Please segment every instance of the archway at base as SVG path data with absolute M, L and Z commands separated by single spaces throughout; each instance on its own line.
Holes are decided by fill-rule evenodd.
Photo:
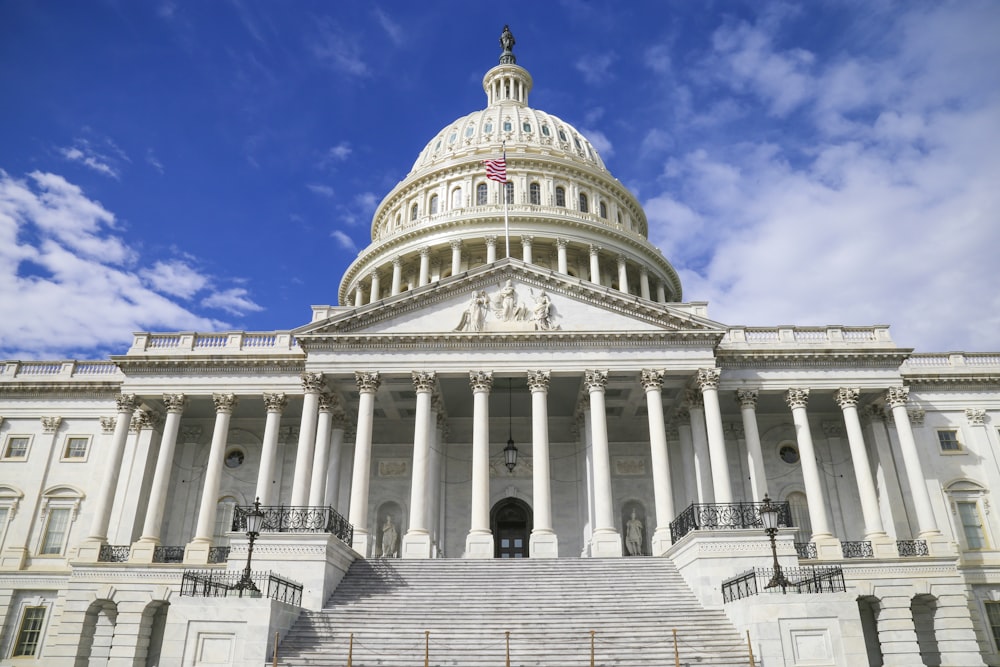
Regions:
M 529 558 L 529 539 L 533 523 L 533 514 L 530 506 L 520 499 L 509 497 L 497 502 L 491 510 L 490 521 L 494 537 L 495 553 L 495 558 Z

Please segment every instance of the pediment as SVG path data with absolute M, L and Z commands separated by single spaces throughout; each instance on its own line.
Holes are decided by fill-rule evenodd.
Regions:
M 299 341 L 347 335 L 392 336 L 439 335 L 474 336 L 586 333 L 609 335 L 676 332 L 699 336 L 722 336 L 723 326 L 673 305 L 656 303 L 512 259 L 506 259 L 381 301 L 356 308 L 340 309 L 329 317 L 309 324 L 293 332 Z

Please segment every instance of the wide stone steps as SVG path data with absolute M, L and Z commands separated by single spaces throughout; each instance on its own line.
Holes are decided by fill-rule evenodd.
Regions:
M 321 612 L 305 612 L 279 647 L 280 664 L 290 667 L 313 665 L 347 665 L 350 652 L 352 667 L 414 667 L 423 666 L 426 647 L 430 666 L 487 667 L 504 666 L 509 643 L 510 665 L 526 667 L 589 667 L 593 645 L 594 665 L 650 667 L 674 666 L 675 634 L 680 665 L 743 666 L 749 664 L 746 644 L 720 610 L 703 609 L 669 559 L 625 558 L 620 559 L 472 560 L 357 560 Z

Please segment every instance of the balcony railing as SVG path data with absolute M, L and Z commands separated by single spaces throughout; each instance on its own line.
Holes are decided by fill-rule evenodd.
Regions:
M 929 556 L 929 550 L 926 540 L 898 540 L 896 541 L 898 555 L 901 557 L 912 557 Z
M 285 579 L 272 572 L 251 572 L 251 579 L 259 590 L 255 592 L 244 588 L 238 588 L 237 584 L 243 576 L 243 572 L 235 570 L 223 571 L 206 571 L 188 570 L 183 573 L 180 595 L 194 597 L 262 597 L 269 598 L 297 606 L 301 606 L 302 584 Z
M 324 532 L 332 534 L 349 546 L 353 540 L 353 526 L 332 507 L 312 506 L 291 507 L 287 506 L 262 506 L 258 509 L 264 513 L 263 532 Z M 246 532 L 246 515 L 253 510 L 253 506 L 236 506 L 231 529 L 235 532 Z
M 795 542 L 794 544 L 799 559 L 818 559 L 818 553 L 816 545 L 814 542 Z
M 131 545 L 111 545 L 105 544 L 100 547 L 98 558 L 98 562 L 104 562 L 117 563 L 126 562 L 130 559 Z
M 841 541 L 843 559 L 859 558 L 874 558 L 874 553 L 871 541 Z
M 846 587 L 842 567 L 820 567 L 788 568 L 782 567 L 781 571 L 788 583 L 784 586 L 766 587 L 774 575 L 774 568 L 755 568 L 724 581 L 722 585 L 723 602 L 730 602 L 759 594 L 770 593 L 791 593 L 795 594 L 837 592 L 846 592 Z
M 101 545 L 98 557 L 98 562 L 126 562 L 130 561 L 131 545 Z M 154 548 L 153 563 L 182 563 L 184 559 L 185 546 L 158 546 Z M 227 547 L 213 547 L 209 548 L 208 562 L 211 564 L 226 563 L 231 548 Z
M 764 529 L 759 510 L 764 504 L 757 501 L 725 504 L 692 504 L 680 513 L 670 524 L 672 542 L 677 541 L 692 530 L 715 530 L 757 528 Z M 778 525 L 782 527 L 792 526 L 789 503 L 785 502 L 772 502 L 779 510 Z
M 158 546 L 154 548 L 153 563 L 183 563 L 185 551 L 185 546 Z

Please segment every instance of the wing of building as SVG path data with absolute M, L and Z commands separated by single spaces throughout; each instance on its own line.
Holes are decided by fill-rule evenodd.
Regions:
M 649 242 L 646 216 L 636 198 L 609 172 L 592 143 L 568 122 L 528 105 L 533 78 L 515 60 L 507 30 L 500 62 L 483 77 L 487 105 L 448 124 L 425 145 L 409 173 L 380 203 L 371 222 L 371 242 L 344 273 L 334 306 L 313 306 L 308 323 L 281 331 L 137 333 L 130 348 L 106 361 L 5 361 L 0 368 L 0 665 L 269 665 L 277 639 L 282 664 L 308 664 L 309 650 L 359 665 L 418 665 L 425 648 L 447 654 L 454 625 L 471 622 L 496 660 L 439 664 L 501 664 L 504 631 L 509 645 L 557 616 L 583 648 L 529 664 L 588 665 L 587 643 L 607 665 L 631 651 L 629 664 L 664 664 L 675 655 L 626 642 L 646 622 L 690 664 L 739 664 L 750 649 L 766 665 L 1000 665 L 1000 525 L 992 511 L 991 489 L 1000 487 L 1000 353 L 918 353 L 895 345 L 886 326 L 746 327 L 714 322 L 705 303 L 685 302 L 675 267 Z M 551 583 L 577 604 L 556 611 L 532 607 Z M 613 596 L 589 602 L 586 596 L 610 581 L 618 592 L 644 586 L 619 609 Z M 437 603 L 390 595 L 418 588 L 422 577 L 438 588 Z M 571 621 L 592 607 L 611 611 L 577 629 Z M 389 606 L 351 618 L 368 600 L 384 595 Z M 504 612 L 474 606 L 521 594 Z M 660 576 L 683 582 L 674 594 L 652 582 Z M 475 566 L 483 578 L 446 592 Z M 711 648 L 714 635 L 734 638 L 729 648 Z

